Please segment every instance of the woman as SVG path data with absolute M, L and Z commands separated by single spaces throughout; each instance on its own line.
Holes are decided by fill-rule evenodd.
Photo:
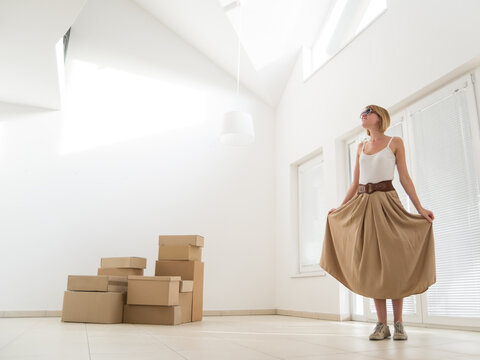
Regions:
M 362 124 L 371 140 L 358 144 L 353 181 L 340 207 L 331 209 L 327 216 L 325 235 L 320 264 L 322 268 L 352 291 L 366 297 L 374 298 L 378 320 L 374 330 L 369 336 L 369 340 L 381 340 L 391 336 L 387 323 L 386 299 L 391 299 L 394 310 L 394 340 L 406 340 L 408 337 L 403 325 L 402 313 L 403 297 L 425 292 L 436 280 L 433 228 L 433 213 L 421 206 L 406 166 L 404 144 L 400 137 L 390 137 L 383 134 L 390 124 L 389 111 L 379 106 L 369 104 L 361 114 Z M 404 208 L 392 183 L 395 165 L 402 185 L 419 214 L 408 213 Z

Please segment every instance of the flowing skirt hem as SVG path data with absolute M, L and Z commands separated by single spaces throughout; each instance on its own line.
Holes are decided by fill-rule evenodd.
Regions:
M 343 281 L 342 277 L 336 274 L 329 269 L 320 265 L 323 270 L 324 270 L 338 281 L 348 289 L 356 294 L 369 298 L 380 299 L 396 299 L 405 298 L 409 296 L 414 295 L 421 294 L 428 290 L 430 286 L 436 283 L 436 279 L 431 279 L 425 283 L 416 287 L 416 288 L 410 291 L 404 292 L 394 293 L 396 294 L 388 293 L 381 293 L 367 292 L 360 289 L 353 289 L 350 285 Z

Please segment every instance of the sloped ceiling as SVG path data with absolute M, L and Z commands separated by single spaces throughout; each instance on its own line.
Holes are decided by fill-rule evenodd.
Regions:
M 156 19 L 206 56 L 235 79 L 237 78 L 237 62 L 238 38 L 241 44 L 240 78 L 241 84 L 255 94 L 266 103 L 274 107 L 279 101 L 302 47 L 312 45 L 335 0 L 242 0 L 240 7 L 234 0 L 131 0 L 153 15 Z M 73 24 L 87 0 L 0 0 L 0 101 L 56 109 L 61 108 L 61 76 L 55 46 Z M 236 84 L 232 80 L 232 91 Z
M 59 109 L 61 105 L 60 96 L 60 85 L 55 46 L 72 25 L 87 0 L 0 0 L 0 101 L 18 104 L 23 104 L 53 109 Z
M 240 73 L 240 83 L 274 108 L 279 101 L 295 63 L 303 45 L 310 46 L 318 33 L 331 7 L 333 0 L 241 0 L 241 6 L 237 6 L 236 1 L 228 0 L 133 0 L 140 6 L 149 12 L 163 24 L 205 55 L 236 79 L 237 75 L 237 60 L 238 34 L 240 33 L 241 50 Z M 240 32 L 240 19 L 243 20 Z

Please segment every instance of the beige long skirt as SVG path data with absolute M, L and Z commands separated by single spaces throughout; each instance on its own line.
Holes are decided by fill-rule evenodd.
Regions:
M 366 297 L 381 299 L 397 299 L 425 292 L 436 280 L 433 224 L 422 215 L 409 213 L 403 206 L 395 190 L 356 194 L 347 202 L 328 215 L 320 264 L 322 268 L 353 292 Z

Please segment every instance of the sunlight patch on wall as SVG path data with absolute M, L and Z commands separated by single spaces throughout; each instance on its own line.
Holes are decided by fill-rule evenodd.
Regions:
M 100 67 L 95 64 L 73 59 L 69 72 L 63 119 L 63 126 L 59 151 L 61 155 L 87 150 L 101 146 L 105 146 L 166 132 L 183 129 L 197 125 L 206 121 L 207 107 L 205 91 L 191 83 L 178 81 L 174 82 L 138 75 L 107 67 Z

